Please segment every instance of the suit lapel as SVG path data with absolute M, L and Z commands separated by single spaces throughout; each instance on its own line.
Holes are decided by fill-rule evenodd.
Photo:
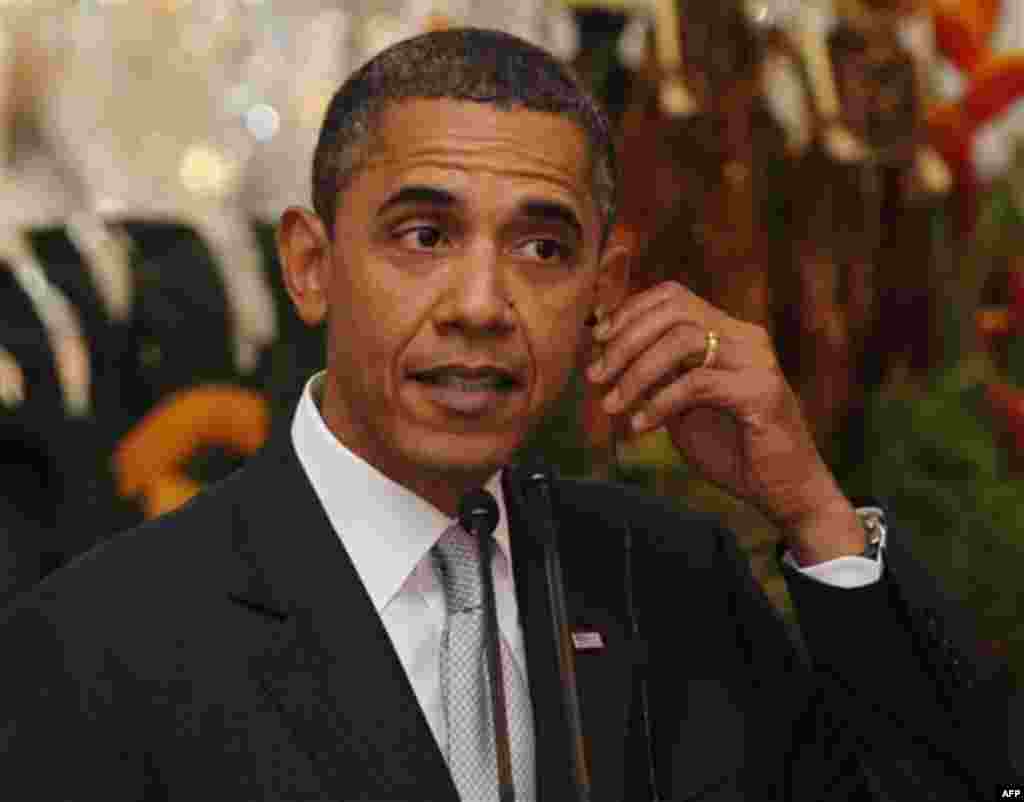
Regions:
M 683 583 L 684 549 L 675 555 L 651 548 L 650 531 L 681 525 L 683 518 L 664 521 L 634 517 L 634 595 L 640 618 L 640 639 L 633 640 L 625 598 L 623 515 L 643 516 L 640 506 L 617 507 L 623 497 L 595 483 L 564 481 L 554 483 L 553 494 L 570 619 L 573 628 L 600 634 L 604 650 L 576 651 L 576 670 L 594 802 L 648 799 L 648 757 L 639 715 L 638 671 L 647 671 L 660 792 L 680 800 L 731 800 L 739 798 L 736 783 L 744 755 L 745 735 L 742 711 L 725 677 L 743 658 L 735 653 L 733 611 L 714 602 L 723 596 L 701 569 L 689 571 Z M 547 712 L 561 710 L 560 683 L 543 572 L 543 550 L 524 528 L 521 495 L 514 494 L 509 516 L 514 538 L 513 563 L 523 556 L 516 579 L 520 610 L 528 609 L 524 619 L 531 686 L 544 744 L 538 737 L 539 769 L 557 773 L 549 785 L 555 794 L 540 797 L 541 802 L 573 799 L 568 770 L 568 738 L 564 718 Z M 679 531 L 677 536 L 704 542 L 703 533 Z M 684 617 L 679 611 L 700 610 L 699 614 Z M 546 686 L 535 688 L 535 677 Z
M 577 686 L 580 697 L 592 791 L 591 798 L 596 802 L 608 802 L 638 798 L 624 792 L 624 763 L 631 684 L 634 673 L 634 649 L 620 620 L 616 620 L 607 609 L 588 605 L 569 591 L 570 616 L 574 630 L 598 633 L 604 644 L 603 650 L 576 651 Z
M 598 530 L 582 531 L 587 525 L 560 508 L 556 492 L 555 504 L 570 623 L 574 630 L 600 633 L 604 646 L 600 651 L 576 654 L 577 687 L 581 702 L 586 751 L 593 802 L 619 802 L 623 797 L 623 758 L 633 654 L 622 622 L 620 584 L 602 583 L 601 565 L 610 563 L 597 547 L 584 556 L 577 546 L 582 543 L 610 544 L 617 541 Z M 551 620 L 551 603 L 545 580 L 543 548 L 530 530 L 518 473 L 513 468 L 503 474 L 503 489 L 508 512 L 517 602 L 524 636 L 535 729 L 538 802 L 564 802 L 575 799 L 567 718 L 563 709 L 557 651 Z
M 229 597 L 265 620 L 264 638 L 254 651 L 249 675 L 258 679 L 318 772 L 327 794 L 336 799 L 459 801 L 451 776 L 391 642 L 355 569 L 306 478 L 287 436 L 280 436 L 246 466 L 233 536 L 239 574 L 230 580 Z M 575 654 L 593 802 L 640 798 L 624 781 L 626 741 L 635 664 L 644 660 L 628 631 L 622 587 L 622 537 L 598 511 L 559 500 L 560 482 L 554 497 L 572 629 L 600 633 L 603 649 Z M 538 802 L 565 802 L 574 798 L 568 737 L 540 542 L 530 533 L 515 470 L 502 475 L 513 548 L 513 570 L 534 711 Z
M 234 537 L 241 568 L 229 594 L 233 600 L 266 618 L 265 638 L 251 665 L 251 671 L 277 706 L 300 747 L 310 756 L 332 799 L 458 801 L 448 769 L 392 644 L 350 559 L 330 525 L 286 437 L 281 437 L 250 463 L 243 478 L 245 489 Z

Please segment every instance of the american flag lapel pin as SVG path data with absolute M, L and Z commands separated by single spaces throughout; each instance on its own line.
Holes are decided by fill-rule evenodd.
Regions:
M 605 646 L 604 640 L 600 632 L 591 628 L 581 628 L 573 631 L 572 636 L 573 644 L 577 652 L 598 652 L 603 650 Z

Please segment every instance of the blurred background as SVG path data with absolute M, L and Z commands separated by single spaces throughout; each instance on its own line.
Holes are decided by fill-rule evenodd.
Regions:
M 323 365 L 322 333 L 299 323 L 282 287 L 274 244 L 274 222 L 290 203 L 308 204 L 311 155 L 324 108 L 338 85 L 368 58 L 399 39 L 436 27 L 471 25 L 504 29 L 542 45 L 573 67 L 605 103 L 616 125 L 621 167 L 621 214 L 614 236 L 634 247 L 634 290 L 675 278 L 732 314 L 768 328 L 823 452 L 848 494 L 876 496 L 887 505 L 894 531 L 975 614 L 987 649 L 1003 654 L 1023 679 L 1024 457 L 1024 4 L 1017 0 L 514 0 L 286 0 L 0 0 L 0 603 L 111 534 L 175 507 L 243 463 L 289 416 L 306 378 Z M 740 533 L 757 575 L 785 615 L 791 610 L 773 557 L 779 534 L 754 511 L 705 484 L 675 455 L 662 432 L 624 440 L 577 379 L 530 444 L 569 475 L 625 479 L 722 515 Z M 613 437 L 620 440 L 618 471 L 611 458 Z

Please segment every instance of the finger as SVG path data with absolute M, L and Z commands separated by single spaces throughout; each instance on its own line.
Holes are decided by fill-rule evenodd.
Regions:
M 643 316 L 651 309 L 673 298 L 677 298 L 685 294 L 693 295 L 677 282 L 664 282 L 654 287 L 629 297 L 625 302 L 610 314 L 606 321 L 595 329 L 594 335 L 597 340 L 606 342 L 612 339 L 625 327 Z
M 719 340 L 712 356 L 715 370 L 731 370 L 773 367 L 776 362 L 770 337 L 758 327 L 721 316 L 720 322 L 711 326 L 686 318 L 675 304 L 665 303 L 649 311 L 646 316 L 621 332 L 616 339 L 606 344 L 604 351 L 587 372 L 588 378 L 599 383 L 623 382 L 622 374 L 633 370 L 634 365 L 648 349 L 658 347 L 661 342 L 676 349 L 674 357 L 668 353 L 651 365 L 651 369 L 676 374 L 687 369 L 702 367 L 709 354 L 709 335 L 713 329 Z M 639 368 L 635 379 L 648 386 L 659 378 L 650 375 L 645 368 Z
M 703 359 L 704 349 L 704 337 L 699 327 L 684 324 L 672 327 L 653 343 L 643 343 L 643 351 L 638 351 L 638 356 L 630 362 L 603 401 L 603 407 L 610 414 L 616 414 L 633 406 L 655 392 L 661 387 L 679 378 L 681 374 L 699 365 Z
M 655 429 L 670 418 L 684 415 L 696 408 L 707 407 L 731 412 L 739 419 L 745 419 L 751 401 L 759 391 L 760 382 L 749 374 L 726 372 L 698 368 L 686 373 L 676 380 L 658 390 L 633 415 L 630 422 L 632 430 L 639 432 Z
M 664 301 L 646 309 L 644 313 L 633 320 L 631 324 L 623 326 L 614 338 L 605 342 L 598 359 L 589 368 L 587 374 L 592 381 L 604 383 L 613 381 L 636 359 L 673 329 L 678 328 L 690 329 L 690 338 L 695 344 L 703 341 L 703 330 L 697 323 L 684 319 L 678 306 L 670 301 Z

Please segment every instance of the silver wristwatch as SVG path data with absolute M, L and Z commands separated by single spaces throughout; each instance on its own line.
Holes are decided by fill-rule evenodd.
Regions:
M 884 543 L 887 527 L 884 510 L 878 506 L 858 506 L 855 511 L 865 531 L 867 541 L 866 548 L 860 555 L 873 560 L 877 560 Z

